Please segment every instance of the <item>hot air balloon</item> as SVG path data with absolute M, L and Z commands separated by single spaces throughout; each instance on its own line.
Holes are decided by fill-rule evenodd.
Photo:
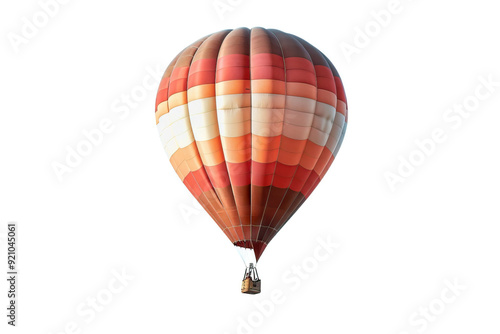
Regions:
M 239 251 L 246 265 L 242 288 L 244 293 L 260 293 L 260 283 L 256 269 L 257 262 L 270 242 L 310 195 L 329 169 L 341 146 L 347 126 L 347 106 L 345 93 L 339 74 L 329 59 L 316 48 L 301 38 L 275 29 L 253 28 L 241 28 L 233 30 L 225 30 L 203 37 L 180 52 L 166 69 L 158 90 L 155 110 L 157 126 L 163 146 L 174 169 L 184 184 Z

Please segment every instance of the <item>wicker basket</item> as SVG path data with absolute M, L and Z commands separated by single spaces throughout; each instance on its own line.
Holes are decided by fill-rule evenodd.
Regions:
M 242 293 L 251 294 L 257 294 L 261 292 L 261 282 L 262 281 L 258 280 L 255 281 L 248 277 L 242 281 L 242 285 L 241 290 Z

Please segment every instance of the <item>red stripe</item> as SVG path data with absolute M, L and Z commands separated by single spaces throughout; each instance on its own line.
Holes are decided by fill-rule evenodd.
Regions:
M 289 187 L 296 170 L 297 170 L 297 165 L 291 166 L 285 165 L 281 163 L 278 162 L 276 168 L 275 174 L 274 175 L 273 186 L 284 189 Z
M 289 82 L 297 82 L 309 84 L 315 86 L 317 85 L 317 79 L 315 74 L 305 70 L 301 69 L 287 69 L 286 74 L 286 81 Z
M 306 193 L 304 195 L 306 200 L 309 197 L 319 184 L 321 180 L 318 178 Z
M 332 92 L 336 94 L 336 87 L 335 82 L 333 79 L 321 77 L 318 77 L 317 80 L 317 85 L 318 89 L 321 89 L 326 90 Z
M 252 56 L 251 58 L 251 62 L 252 68 L 254 67 L 267 66 L 271 66 L 278 67 L 284 69 L 284 60 L 282 56 L 274 54 L 268 53 L 260 53 L 262 54 L 257 54 Z
M 178 67 L 173 70 L 171 76 L 171 81 L 173 81 L 180 78 L 187 78 L 189 71 L 189 66 L 185 67 Z
M 188 79 L 188 89 L 189 89 L 196 86 L 206 84 L 214 84 L 215 82 L 215 71 L 201 71 L 196 73 L 190 74 L 190 75 Z
M 286 69 L 288 70 L 293 69 L 299 69 L 308 71 L 312 73 L 315 73 L 314 65 L 313 64 L 310 60 L 300 57 L 287 57 L 289 58 L 285 58 Z
M 230 185 L 230 181 L 228 173 L 225 162 L 223 162 L 219 164 L 214 166 L 205 166 L 206 171 L 213 185 L 217 188 L 222 188 L 226 187 Z
M 217 62 L 217 60 L 212 58 L 213 59 L 200 59 L 192 63 L 190 69 L 189 73 L 195 73 L 200 71 L 215 70 Z
M 305 184 L 301 192 L 306 198 L 309 196 L 314 189 L 313 187 L 315 183 L 320 181 L 320 179 L 318 175 L 315 171 L 312 171 Z
M 196 181 L 194 177 L 190 172 L 184 179 L 183 183 L 185 184 L 185 185 L 190 191 L 197 200 L 202 193 L 202 192 Z
M 252 169 L 251 184 L 257 186 L 261 186 L 263 187 L 271 185 L 275 169 L 276 169 L 276 162 L 266 163 L 260 163 L 252 160 Z
M 235 67 L 218 69 L 216 75 L 216 81 L 219 82 L 227 81 L 232 80 L 250 80 L 250 68 L 248 67 L 243 67 L 237 66 L 239 67 Z
M 232 55 L 227 55 L 219 58 L 217 62 L 217 69 L 221 69 L 231 67 L 249 67 L 250 65 L 250 58 L 248 55 L 238 54 L 230 54 Z
M 321 77 L 330 78 L 333 80 L 334 80 L 334 76 L 331 70 L 328 66 L 320 65 L 315 65 L 315 70 L 318 77 Z
M 332 155 L 328 161 L 324 169 L 323 170 L 320 175 L 320 179 L 324 179 L 323 178 L 331 166 L 335 158 L 333 155 Z
M 250 159 L 249 161 L 241 163 L 232 163 L 226 162 L 232 185 L 235 186 L 245 186 L 250 185 L 251 171 L 250 173 L 251 161 Z
M 170 81 L 170 77 L 163 77 L 160 83 L 157 94 L 156 99 L 156 106 L 155 111 L 157 111 L 158 107 L 158 105 L 162 102 L 166 101 L 168 98 L 168 90 Z
M 322 89 L 330 91 L 334 93 L 336 93 L 336 87 L 335 80 L 334 76 L 329 67 L 324 66 L 320 65 L 316 65 L 315 68 L 317 77 L 317 81 L 318 89 Z
M 180 92 L 186 91 L 187 83 L 187 78 L 182 78 L 171 82 L 169 86 L 168 98 L 169 97 Z
M 270 66 L 261 66 L 257 67 L 252 67 L 251 70 L 251 79 L 254 80 L 263 79 L 267 79 L 280 80 L 285 81 L 285 73 L 283 69 L 281 68 L 274 67 Z
M 273 174 L 275 170 L 277 162 L 263 163 L 252 161 L 251 167 L 252 169 L 252 173 L 257 174 L 255 175 L 264 174 Z
M 306 169 L 303 167 L 299 165 L 297 169 L 296 173 L 290 185 L 290 189 L 297 192 L 301 191 L 311 173 L 311 170 Z
M 157 94 L 156 101 L 156 106 L 155 113 L 158 109 L 158 105 L 163 102 L 167 100 L 168 98 L 168 88 L 160 90 L 159 90 Z
M 209 191 L 213 189 L 212 183 L 211 183 L 205 170 L 202 166 L 201 168 L 195 171 L 191 171 L 191 172 L 194 176 L 199 186 L 202 190 L 204 192 Z
M 337 93 L 338 99 L 346 103 L 347 103 L 345 92 L 341 79 L 339 77 L 335 77 L 335 81 L 337 90 Z

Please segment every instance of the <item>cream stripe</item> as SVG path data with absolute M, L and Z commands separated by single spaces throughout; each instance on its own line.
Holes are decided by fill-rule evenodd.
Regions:
M 193 129 L 194 135 L 197 141 L 205 141 L 210 140 L 218 136 L 219 136 L 219 129 L 218 124 L 214 124 L 206 127 L 198 127 Z
M 173 132 L 174 136 L 178 136 L 189 130 L 190 130 L 190 122 L 188 117 L 184 117 L 176 121 L 167 127 Z
M 176 139 L 178 144 L 180 148 L 184 148 L 188 146 L 192 143 L 194 142 L 194 137 L 192 132 L 190 129 L 176 136 L 175 140 Z
M 276 94 L 253 93 L 251 101 L 252 103 L 252 107 L 260 108 L 281 109 L 285 109 L 286 99 L 286 95 Z
M 219 123 L 219 127 L 221 136 L 226 137 L 238 137 L 243 136 L 250 133 L 251 129 L 251 122 L 249 119 L 248 121 L 237 123 Z
M 309 140 L 315 144 L 316 144 L 320 146 L 325 146 L 329 137 L 329 132 L 326 133 L 319 130 L 313 127 L 311 130 L 309 137 Z
M 219 123 L 224 124 L 240 123 L 250 121 L 251 119 L 251 107 L 244 107 L 246 108 L 224 109 L 219 109 L 217 113 Z
M 283 127 L 283 135 L 289 138 L 297 140 L 304 140 L 308 139 L 309 134 L 311 127 L 306 125 L 307 126 L 301 126 L 293 125 L 285 123 Z
M 316 111 L 312 125 L 311 132 L 309 136 L 309 140 L 314 143 L 320 146 L 325 146 L 333 127 L 336 112 L 334 107 L 328 104 L 318 102 L 316 106 Z
M 291 125 L 304 126 L 311 127 L 313 122 L 314 116 L 314 114 L 306 112 L 298 111 L 294 110 L 286 109 L 284 118 L 285 126 L 289 124 Z
M 333 124 L 336 113 L 336 109 L 331 105 L 320 102 L 317 103 L 316 111 L 314 119 L 312 126 L 316 128 L 321 131 L 329 133 L 331 129 L 332 124 Z
M 189 117 L 188 106 L 184 104 L 171 109 L 170 112 L 160 117 L 158 125 L 158 128 L 162 142 L 169 158 L 174 154 L 177 149 L 189 146 L 194 140 L 194 138 Z
M 215 97 L 208 97 L 210 98 L 205 98 L 192 101 L 188 103 L 189 109 L 189 114 L 191 115 L 195 115 L 207 112 L 216 110 L 216 101 Z
M 253 134 L 264 137 L 272 137 L 277 136 L 282 134 L 283 130 L 283 122 L 278 122 L 268 123 L 262 122 L 252 121 L 252 129 L 251 129 Z
M 284 118 L 284 113 L 285 113 L 284 109 L 262 108 L 260 108 L 252 106 L 252 121 L 254 121 L 264 123 L 268 123 L 283 122 Z
M 339 113 L 338 113 L 335 118 L 334 124 L 332 130 L 332 131 L 328 139 L 326 146 L 331 152 L 334 152 L 334 150 L 338 142 L 342 132 L 345 121 L 345 116 Z
M 207 112 L 198 114 L 190 114 L 190 118 L 191 126 L 192 127 L 194 132 L 196 133 L 196 129 L 202 127 L 206 127 L 211 126 L 215 124 L 217 124 L 217 110 Z
M 235 109 L 249 107 L 251 106 L 251 94 L 234 94 L 230 95 L 221 95 L 216 97 L 216 104 L 218 110 L 231 109 Z
M 189 117 L 188 106 L 185 104 L 174 108 L 170 110 L 171 111 L 160 118 L 164 119 L 165 123 L 167 127 L 176 122 L 179 120 Z
M 287 96 L 286 99 L 286 107 L 287 109 L 291 109 L 297 111 L 305 112 L 313 114 L 315 112 L 316 106 L 316 100 L 311 99 L 303 97 L 291 96 Z
M 168 158 L 170 159 L 173 154 L 179 149 L 177 142 L 173 139 L 164 145 L 164 150 L 165 148 Z
M 337 144 L 334 151 L 333 152 L 334 158 L 336 158 L 339 150 L 340 150 L 342 144 L 345 137 L 346 130 L 347 126 L 347 122 L 345 123 L 344 124 L 343 129 L 341 135 Z

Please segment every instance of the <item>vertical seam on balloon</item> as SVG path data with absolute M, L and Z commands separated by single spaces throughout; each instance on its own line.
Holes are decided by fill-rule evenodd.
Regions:
M 309 141 L 311 131 L 313 127 L 314 121 L 314 116 L 316 115 L 318 103 L 317 104 L 318 94 L 318 80 L 315 65 L 310 53 L 301 41 L 293 36 L 295 35 L 288 34 L 288 36 L 300 44 L 308 55 L 314 70 L 316 82 L 316 94 L 314 112 L 313 120 L 308 133 L 306 141 L 306 145 L 303 150 L 295 171 L 291 179 L 287 189 L 281 200 L 281 201 L 277 209 L 270 222 L 273 222 L 274 218 L 281 207 L 284 200 L 289 191 L 294 178 L 298 170 L 300 165 L 300 161 L 301 161 L 307 146 L 307 141 Z M 281 218 L 277 225 L 275 230 L 278 232 L 286 223 L 285 221 L 281 226 Z M 266 240 L 267 243 L 270 240 Z
M 240 210 L 236 202 L 236 198 L 234 192 L 233 185 L 231 179 L 231 174 L 229 173 L 229 169 L 227 164 L 226 153 L 221 139 L 220 128 L 219 129 L 219 140 L 221 141 L 221 145 L 224 158 L 224 162 L 226 167 L 227 174 L 230 182 L 231 192 L 235 205 L 238 214 L 239 222 L 239 226 L 243 235 L 245 241 L 246 237 L 240 215 Z M 221 48 L 224 43 L 226 39 L 234 30 L 230 31 L 224 38 L 218 51 L 216 60 L 215 83 L 215 95 L 216 109 L 217 125 L 219 128 L 219 124 L 218 111 L 219 109 L 217 105 L 217 78 L 218 62 Z M 233 244 L 237 243 L 235 241 Z M 239 241 L 241 240 L 236 240 Z
M 219 141 L 222 149 L 222 153 L 224 157 L 224 163 L 229 180 L 231 192 L 232 198 L 233 196 L 233 201 L 238 214 L 239 226 L 240 227 L 244 238 L 245 236 L 244 231 L 242 227 L 241 218 L 239 214 L 239 210 L 236 204 L 236 199 L 234 193 L 230 175 L 227 163 L 225 152 L 222 143 L 220 131 L 218 114 L 217 97 L 217 79 L 218 61 L 221 48 L 228 35 L 235 30 L 230 30 L 224 37 L 217 51 L 214 76 L 214 91 L 215 95 L 214 96 L 215 99 L 217 126 L 219 134 Z M 235 240 L 234 244 L 239 240 Z M 233 229 L 236 226 L 232 226 Z
M 283 113 L 282 127 L 280 137 L 280 142 L 278 148 L 278 155 L 276 159 L 274 172 L 272 178 L 270 186 L 265 204 L 263 210 L 263 214 L 260 221 L 259 226 L 259 231 L 257 237 L 259 236 L 262 225 L 270 196 L 272 190 L 272 186 L 277 167 L 279 155 L 280 150 L 282 142 L 284 125 L 285 120 L 287 93 L 287 75 L 286 60 L 283 48 L 281 43 L 279 39 L 273 31 L 273 29 L 268 29 L 269 33 L 273 35 L 277 41 L 281 51 L 282 55 L 284 68 L 285 84 L 285 93 L 284 95 L 285 99 L 285 103 Z M 263 240 L 261 241 L 267 245 Z
M 343 101 L 346 105 L 346 113 L 343 126 L 341 130 L 341 134 L 335 146 L 332 151 L 332 155 L 335 160 L 336 151 L 337 152 L 339 151 L 343 141 L 343 134 L 345 134 L 345 132 L 347 125 L 347 101 Z M 326 60 L 327 63 L 335 79 L 335 73 L 337 73 L 339 79 L 343 90 L 345 91 L 342 81 L 338 72 L 332 62 L 322 53 L 321 53 Z M 336 115 L 337 117 L 338 103 L 338 89 L 337 91 L 337 105 L 335 106 L 336 110 Z M 337 89 L 337 86 L 335 80 L 334 81 Z M 332 133 L 333 131 L 333 126 L 331 131 Z M 326 146 L 325 144 L 325 148 L 328 149 Z
M 210 204 L 210 202 L 204 193 L 203 190 L 196 179 L 193 174 L 193 177 L 201 192 L 201 195 L 204 196 L 207 201 L 207 202 L 212 208 L 214 212 L 220 220 L 220 222 L 216 221 L 217 225 L 222 225 L 222 220 L 220 216 L 213 206 L 213 205 Z M 193 47 L 194 42 L 182 52 L 181 55 L 184 54 L 185 51 L 191 47 Z M 167 100 L 169 97 L 169 93 L 171 87 L 169 83 L 169 87 L 167 91 Z M 174 140 L 175 140 L 179 149 L 181 149 L 177 141 L 177 136 L 174 136 Z M 194 52 L 193 57 L 191 60 L 191 62 L 194 57 L 194 53 L 195 54 L 199 47 L 195 47 L 196 49 L 195 53 Z M 175 65 L 174 64 L 173 70 L 175 69 L 178 61 L 178 59 Z M 199 44 L 201 45 L 208 37 L 207 37 Z M 189 108 L 187 104 L 186 106 L 188 109 L 188 117 L 189 115 Z M 187 83 L 186 85 L 186 97 L 187 95 Z M 189 126 L 191 127 L 191 124 L 190 119 L 189 122 Z M 194 172 L 191 170 L 190 168 L 190 172 Z M 192 128 L 191 128 L 191 132 L 192 132 Z M 194 139 L 194 135 L 193 133 L 193 137 Z
M 318 50 L 319 52 L 323 57 L 326 61 L 331 72 L 335 79 L 335 73 L 338 73 L 333 64 L 322 52 Z M 295 212 L 298 211 L 307 199 L 303 193 L 304 198 L 300 199 L 300 200 L 296 207 Z M 341 146 L 341 141 L 343 138 L 343 134 L 345 134 L 346 122 L 342 130 L 342 133 L 336 145 L 340 150 L 339 142 Z M 329 138 L 328 137 L 327 142 L 333 132 L 333 125 L 332 128 L 329 134 Z M 325 145 L 322 150 L 321 154 L 323 154 L 324 150 L 327 149 L 326 144 Z M 301 193 L 304 188 L 305 184 L 304 185 L 299 192 L 299 194 Z M 311 171 L 311 173 L 308 178 L 309 178 L 312 173 L 314 170 L 315 165 Z M 332 155 L 335 160 L 334 152 L 332 152 Z M 336 110 L 336 115 L 337 113 L 337 105 L 335 106 Z M 312 186 L 313 190 L 315 189 L 315 186 Z M 336 85 L 336 83 L 334 79 L 334 85 Z M 338 98 L 338 90 L 337 92 L 337 100 Z M 340 76 L 338 75 L 338 76 L 340 80 Z M 297 198 L 293 201 L 295 202 Z M 320 176 L 318 173 L 318 177 Z M 307 179 L 306 182 L 307 184 Z
M 205 171 L 206 175 L 207 173 L 207 178 L 211 185 L 213 190 L 216 197 L 227 216 L 230 223 L 232 224 L 233 223 L 231 218 L 222 202 L 212 181 L 210 177 L 207 172 L 205 164 L 204 164 L 200 154 L 197 140 L 194 138 L 200 160 L 202 161 L 202 166 Z M 202 48 L 206 41 L 210 39 L 213 35 L 211 35 L 207 38 L 203 42 L 197 49 L 193 55 L 193 60 L 192 58 L 193 61 L 195 57 L 197 52 Z M 188 97 L 188 113 L 190 120 L 190 126 L 191 124 L 191 114 L 189 108 L 189 89 L 187 88 L 186 93 Z M 191 65 L 188 70 L 187 83 L 187 87 L 190 87 L 189 86 L 189 79 L 191 71 Z M 224 230 L 228 229 L 234 225 L 230 225 L 232 226 L 225 226 Z M 194 136 L 194 130 L 193 132 L 192 127 L 191 125 L 191 129 L 193 133 L 193 138 Z M 214 81 L 214 87 L 215 87 L 215 79 Z M 215 92 L 215 88 L 214 88 L 214 92 Z M 217 122 L 217 126 L 218 128 L 218 124 Z M 216 98 L 215 95 L 214 98 Z
M 282 227 L 286 224 L 286 220 L 284 223 L 282 219 L 287 219 L 287 220 L 291 218 L 295 212 L 299 211 L 298 210 L 306 200 L 305 196 L 301 201 L 301 202 L 297 207 L 294 212 L 289 217 L 283 216 L 279 223 Z M 334 123 L 333 123 L 329 134 L 328 135 L 327 141 L 323 147 L 320 154 L 320 158 L 323 153 L 326 148 L 327 150 L 327 143 L 330 136 L 333 130 Z M 322 53 L 318 50 L 319 53 L 323 58 L 327 64 L 334 77 L 334 73 L 331 68 L 330 63 L 327 57 Z M 307 182 L 307 179 L 306 181 L 300 190 L 299 190 L 297 195 L 294 201 L 296 200 L 304 188 L 304 187 Z M 319 161 L 319 157 L 315 164 L 311 170 L 311 172 L 308 177 L 309 180 L 309 178 L 314 170 L 314 169 Z M 337 106 L 335 106 L 335 114 L 333 122 L 335 121 L 335 118 L 337 114 Z M 335 85 L 335 81 L 334 79 L 334 83 Z M 292 204 L 293 205 L 293 201 Z
M 253 102 L 252 79 L 251 71 L 252 67 L 252 33 L 254 28 L 250 29 L 249 44 L 249 59 L 250 93 L 250 132 L 251 146 L 250 169 L 250 182 L 249 186 L 250 194 L 250 239 L 251 249 L 255 250 L 253 242 L 253 216 L 252 188 L 253 163 L 253 125 L 252 121 L 253 109 Z
M 334 159 L 336 159 L 338 153 L 343 143 L 343 142 L 348 124 L 348 122 L 344 122 L 343 128 L 340 136 L 334 151 L 333 154 Z
M 335 67 L 333 63 L 328 59 L 327 60 L 327 64 L 328 62 L 329 66 L 334 74 L 337 73 L 344 96 L 345 100 L 344 102 L 346 106 L 344 123 L 341 135 L 338 140 L 337 144 L 332 153 L 333 153 L 334 159 L 335 159 L 337 154 L 342 146 L 346 130 L 348 122 L 348 109 L 347 96 L 343 82 L 338 71 Z

